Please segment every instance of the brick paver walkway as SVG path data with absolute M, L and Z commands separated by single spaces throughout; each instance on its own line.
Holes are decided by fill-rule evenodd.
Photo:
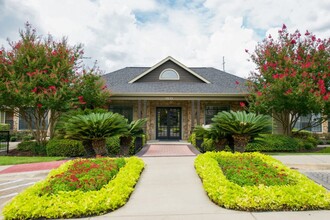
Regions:
M 193 147 L 183 144 L 152 144 L 144 147 L 138 155 L 139 156 L 148 157 L 152 157 L 171 156 L 194 156 L 199 152 L 195 152 L 197 151 L 191 148 Z
M 60 160 L 62 161 L 44 162 L 38 163 L 24 164 L 20 164 L 11 166 L 1 171 L 0 170 L 0 174 L 12 173 L 21 172 L 37 171 L 42 170 L 50 170 L 58 167 L 62 164 L 68 160 Z

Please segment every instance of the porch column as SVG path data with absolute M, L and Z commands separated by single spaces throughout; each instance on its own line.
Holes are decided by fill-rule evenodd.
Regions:
M 197 117 L 196 115 L 197 119 L 197 125 L 200 125 L 200 100 L 197 100 Z
M 141 104 L 141 100 L 138 100 L 138 108 L 137 112 L 138 110 L 137 114 L 138 112 L 137 116 L 139 120 L 140 119 L 142 118 L 142 111 Z
M 143 118 L 146 118 L 147 116 L 147 100 L 143 100 Z
M 142 116 L 143 118 L 147 118 L 147 100 L 143 100 L 143 107 Z M 143 131 L 144 129 L 144 133 L 147 133 L 148 120 L 147 122 L 144 126 Z
M 195 100 L 192 100 L 191 103 L 191 132 L 192 132 L 195 126 Z

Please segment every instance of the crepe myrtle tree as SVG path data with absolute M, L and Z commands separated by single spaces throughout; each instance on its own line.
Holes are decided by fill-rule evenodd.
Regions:
M 250 95 L 249 100 L 250 111 L 258 112 L 271 115 L 277 121 L 282 125 L 284 135 L 290 135 L 299 117 L 311 114 L 322 114 L 321 119 L 316 121 L 310 121 L 308 127 L 316 126 L 326 120 L 326 115 L 329 115 L 330 107 L 330 38 L 321 40 L 307 30 L 303 35 L 298 30 L 293 33 L 289 33 L 286 26 L 284 25 L 278 32 L 278 37 L 276 40 L 270 35 L 257 45 L 253 53 L 246 52 L 250 54 L 251 59 L 256 65 L 256 71 L 251 72 L 248 83 Z
M 104 87 L 99 79 L 97 68 L 85 69 L 81 67 L 81 59 L 83 55 L 83 50 L 81 45 L 70 46 L 65 38 L 56 42 L 50 34 L 46 37 L 38 36 L 35 29 L 27 22 L 24 30 L 19 31 L 20 36 L 20 40 L 16 42 L 9 41 L 9 49 L 1 48 L 0 53 L 0 108 L 13 111 L 15 115 L 20 116 L 24 119 L 31 130 L 33 130 L 36 140 L 39 144 L 44 144 L 46 140 L 48 127 L 52 136 L 56 122 L 62 112 L 74 107 L 78 108 L 82 106 L 97 105 L 91 97 L 86 98 L 81 94 L 86 94 L 88 89 L 93 90 L 93 97 L 101 97 L 108 101 L 109 93 L 103 89 Z M 97 82 L 97 84 L 92 86 L 92 82 Z

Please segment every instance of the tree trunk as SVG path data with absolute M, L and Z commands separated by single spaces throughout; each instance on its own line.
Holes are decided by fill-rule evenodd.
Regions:
M 227 140 L 225 139 L 220 139 L 219 141 L 215 142 L 215 145 L 216 151 L 223 151 L 225 148 L 225 144 L 226 146 Z
M 130 136 L 122 136 L 124 137 L 120 137 L 120 154 L 124 156 L 128 156 L 129 154 L 130 146 L 133 138 Z
M 246 146 L 248 143 L 250 139 L 250 136 L 246 135 L 232 135 L 234 140 L 234 150 L 235 152 L 239 152 L 243 153 L 245 150 Z
M 106 147 L 106 139 L 104 138 L 100 139 L 96 139 L 92 140 L 92 146 L 96 154 L 96 156 L 99 155 L 103 156 L 107 154 L 108 153 Z

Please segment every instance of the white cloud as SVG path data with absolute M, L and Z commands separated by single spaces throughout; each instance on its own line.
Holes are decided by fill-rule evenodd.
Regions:
M 169 6 L 163 2 L 154 0 L 130 0 L 126 1 L 108 0 L 28 0 L 24 1 L 12 0 L 0 0 L 0 23 L 1 27 L 0 44 L 5 44 L 5 38 L 18 39 L 18 29 L 22 29 L 25 21 L 30 21 L 41 34 L 51 34 L 56 37 L 68 36 L 70 44 L 84 43 L 86 56 L 93 59 L 85 61 L 89 64 L 98 59 L 101 69 L 107 72 L 128 66 L 151 66 L 167 56 L 171 55 L 188 66 L 210 66 L 222 69 L 222 57 L 225 56 L 226 71 L 245 77 L 254 68 L 252 63 L 247 62 L 248 57 L 244 50 L 248 49 L 253 52 L 255 45 L 270 33 L 275 34 L 284 22 L 292 30 L 299 29 L 303 33 L 307 29 L 322 37 L 330 37 L 330 12 L 329 14 L 330 4 L 327 0 L 280 0 L 276 1 L 270 0 L 233 0 L 229 1 L 219 0 L 193 1 L 181 1 Z

